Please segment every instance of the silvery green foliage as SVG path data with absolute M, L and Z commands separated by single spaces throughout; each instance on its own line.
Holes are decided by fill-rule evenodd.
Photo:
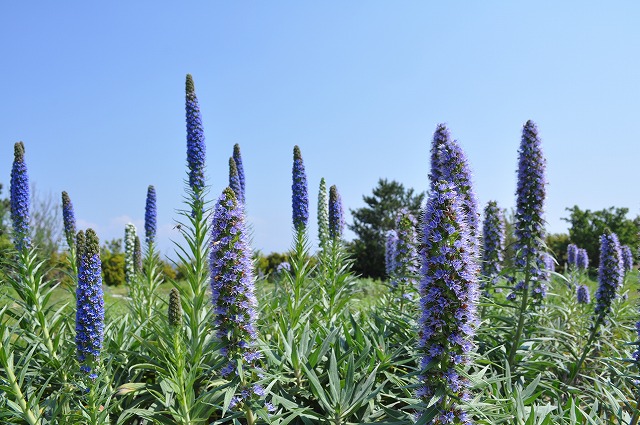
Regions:
M 124 245 L 125 251 L 125 278 L 127 283 L 130 284 L 134 278 L 136 271 L 136 263 L 135 252 L 136 236 L 137 238 L 135 225 L 128 223 L 125 227 Z

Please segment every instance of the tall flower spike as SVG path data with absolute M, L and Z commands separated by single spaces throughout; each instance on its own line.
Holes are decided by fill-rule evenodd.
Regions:
M 317 210 L 318 218 L 318 231 L 319 245 L 321 250 L 325 250 L 329 240 L 329 211 L 327 193 L 326 183 L 324 178 L 321 178 L 319 186 L 318 199 L 318 206 Z
M 543 216 L 545 195 L 545 160 L 543 155 L 536 125 L 531 121 L 527 121 L 524 126 L 519 151 L 519 159 L 515 221 L 515 241 L 516 257 L 515 263 L 522 271 L 526 270 L 529 277 L 529 282 L 522 281 L 517 283 L 514 289 L 517 293 L 527 289 L 531 290 L 532 298 L 539 303 L 546 295 L 546 285 L 544 281 L 544 262 L 542 256 L 542 242 L 544 238 L 544 220 Z M 509 298 L 514 299 L 513 295 Z
M 235 143 L 233 151 L 233 158 L 235 162 L 236 166 L 241 189 L 239 199 L 244 205 L 245 201 L 245 176 L 241 154 L 239 144 Z
M 586 285 L 583 284 L 578 286 L 576 291 L 577 301 L 578 303 L 583 304 L 590 304 L 591 301 L 589 289 Z
M 455 185 L 455 190 L 461 194 L 461 200 L 463 209 L 467 215 L 470 241 L 472 242 L 473 254 L 476 258 L 479 254 L 479 235 L 480 231 L 478 207 L 472 181 L 472 174 L 465 153 L 456 141 L 451 139 L 448 129 L 444 124 L 439 124 L 434 134 L 431 150 L 431 165 L 432 169 L 430 174 L 431 190 L 435 190 L 434 185 L 437 185 L 439 180 L 443 180 Z
M 104 303 L 102 286 L 100 254 L 98 237 L 92 229 L 87 229 L 86 234 L 86 241 L 82 250 L 81 259 L 79 264 L 78 283 L 76 294 L 77 300 L 76 325 L 76 340 L 78 361 L 82 364 L 81 369 L 84 373 L 88 373 L 90 378 L 96 378 L 95 367 L 98 363 L 103 342 L 104 326 Z
M 243 204 L 242 195 L 242 190 L 236 163 L 232 156 L 229 160 L 229 187 L 233 190 L 237 200 L 241 204 Z
M 292 216 L 294 228 L 298 231 L 306 229 L 308 221 L 308 195 L 307 180 L 304 165 L 300 149 L 297 145 L 294 148 L 292 176 Z
M 598 288 L 595 295 L 596 301 L 596 306 L 594 312 L 596 316 L 600 315 L 604 316 L 609 313 L 612 301 L 616 296 L 617 289 L 622 285 L 624 274 L 624 268 L 621 250 L 618 238 L 615 233 L 607 232 L 600 237 L 600 256 L 598 280 Z
M 76 233 L 76 223 L 74 211 L 70 198 L 67 192 L 63 190 L 62 195 L 62 200 L 63 220 L 65 236 L 67 243 L 70 248 L 75 245 L 74 241 Z
M 393 285 L 393 279 L 396 267 L 395 259 L 396 257 L 395 252 L 398 239 L 397 232 L 394 230 L 389 230 L 386 237 L 385 252 L 385 269 L 387 276 Z
M 341 198 L 336 186 L 332 185 L 329 191 L 329 233 L 332 240 L 339 240 L 342 236 L 344 225 L 344 218 Z
M 136 227 L 131 223 L 125 224 L 125 235 L 124 239 L 125 251 L 125 280 L 127 284 L 131 284 L 136 272 L 135 255 Z
M 145 208 L 145 239 L 148 246 L 154 243 L 156 237 L 157 225 L 157 216 L 156 195 L 156 191 L 154 185 L 149 185 L 148 187 Z
M 78 267 L 80 267 L 86 243 L 86 239 L 84 231 L 81 230 L 77 233 L 75 241 L 76 249 L 76 263 Z
M 483 234 L 483 240 L 482 275 L 484 279 L 482 283 L 483 290 L 496 284 L 502 268 L 502 263 L 504 259 L 505 239 L 506 239 L 505 230 L 505 222 L 503 212 L 499 209 L 496 201 L 489 201 L 484 211 Z
M 419 336 L 418 349 L 422 356 L 420 377 L 421 383 L 416 395 L 428 404 L 434 396 L 440 397 L 436 404 L 439 411 L 432 424 L 465 424 L 470 423 L 466 413 L 457 405 L 457 400 L 469 400 L 469 384 L 461 372 L 461 368 L 470 361 L 469 355 L 474 346 L 473 339 L 478 322 L 477 311 L 478 288 L 477 283 L 477 264 L 470 254 L 470 241 L 466 220 L 467 215 L 463 208 L 461 197 L 452 184 L 444 181 L 433 186 L 424 214 L 423 248 L 421 252 L 422 264 L 420 290 L 422 314 L 419 320 Z
M 575 266 L 577 265 L 577 261 L 578 247 L 574 244 L 569 244 L 567 248 L 567 263 L 569 267 Z
M 217 202 L 212 223 L 211 250 L 210 257 L 212 300 L 214 312 L 214 329 L 217 329 L 217 336 L 223 345 L 222 353 L 227 359 L 227 364 L 220 372 L 224 378 L 237 373 L 240 362 L 244 371 L 253 366 L 260 356 L 255 346 L 257 335 L 256 323 L 257 315 L 256 311 L 257 301 L 254 292 L 254 284 L 253 267 L 250 249 L 248 245 L 242 206 L 237 202 L 235 194 L 231 188 L 226 188 Z M 242 395 L 235 399 L 236 404 L 246 400 Z M 253 397 L 251 393 L 246 397 Z
M 624 268 L 625 272 L 630 272 L 633 268 L 633 254 L 630 246 L 626 245 L 622 245 L 621 248 Z
M 576 262 L 576 267 L 580 270 L 586 271 L 588 268 L 589 262 L 588 253 L 586 249 L 580 248 L 577 249 Z
M 179 327 L 182 323 L 182 310 L 180 298 L 180 294 L 177 288 L 172 288 L 169 296 L 168 319 L 169 325 L 173 327 Z
M 14 247 L 19 251 L 30 247 L 31 243 L 29 222 L 30 218 L 29 212 L 30 204 L 29 180 L 26 164 L 24 159 L 25 151 L 22 141 L 14 144 L 14 160 L 11 171 L 10 192 L 10 213 L 13 229 Z
M 417 288 L 419 279 L 419 259 L 417 251 L 416 231 L 417 221 L 407 209 L 402 209 L 397 215 L 395 224 L 397 239 L 395 243 L 394 258 L 393 262 L 394 266 L 392 285 L 402 287 L 405 293 L 407 287 L 413 287 Z
M 194 83 L 191 74 L 187 74 L 186 79 L 186 117 L 187 139 L 187 159 L 189 171 L 189 184 L 193 191 L 198 194 L 205 188 L 205 178 L 204 174 L 206 146 L 199 104 L 196 96 Z
M 138 235 L 135 236 L 134 247 L 134 257 L 133 255 L 134 263 L 134 267 L 135 273 L 140 273 L 142 270 L 142 253 L 140 239 Z

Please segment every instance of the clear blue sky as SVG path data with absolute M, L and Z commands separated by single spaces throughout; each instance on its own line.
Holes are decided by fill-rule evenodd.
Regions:
M 566 231 L 565 208 L 576 204 L 583 208 L 629 207 L 633 216 L 640 213 L 637 164 L 640 159 L 640 3 L 568 1 L 503 2 L 351 1 L 303 2 L 299 1 L 84 2 L 4 2 L 0 9 L 0 148 L 0 179 L 7 193 L 14 142 L 24 140 L 30 177 L 42 195 L 70 192 L 80 227 L 94 226 L 102 240 L 123 237 L 125 223 L 133 221 L 142 233 L 146 187 L 155 184 L 158 194 L 160 247 L 170 254 L 176 208 L 182 208 L 186 151 L 184 112 L 184 74 L 193 74 L 202 111 L 207 144 L 207 171 L 213 199 L 227 186 L 228 161 L 234 143 L 241 144 L 247 181 L 247 206 L 254 233 L 254 245 L 265 252 L 286 250 L 291 244 L 290 177 L 293 145 L 301 146 L 310 185 L 312 234 L 315 240 L 316 196 L 320 177 L 339 187 L 346 209 L 362 207 L 362 194 L 369 194 L 381 176 L 421 191 L 428 187 L 429 145 L 436 124 L 445 121 L 470 158 L 481 208 L 492 198 L 508 209 L 514 205 L 515 173 L 521 127 L 528 118 L 537 121 L 548 163 L 547 218 L 550 232 Z

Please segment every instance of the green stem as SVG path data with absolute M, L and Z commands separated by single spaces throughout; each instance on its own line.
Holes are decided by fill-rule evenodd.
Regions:
M 640 420 L 640 396 L 639 394 L 638 399 L 636 405 L 635 412 L 631 420 L 630 425 L 638 425 L 638 421 Z
M 601 312 L 597 318 L 594 324 L 593 328 L 591 332 L 588 340 L 584 347 L 583 352 L 573 372 L 570 376 L 568 383 L 568 385 L 572 385 L 576 378 L 582 365 L 584 362 L 591 348 L 592 343 L 595 339 L 598 328 L 604 318 L 604 312 Z
M 522 301 L 519 310 L 519 316 L 518 323 L 512 344 L 510 348 L 508 363 L 510 368 L 513 368 L 518 347 L 520 346 L 520 338 L 522 337 L 525 321 L 525 314 L 528 306 L 530 271 L 529 273 L 530 253 L 527 256 L 526 267 Z
M 23 413 L 25 419 L 30 425 L 34 425 L 40 423 L 33 413 L 29 408 L 19 385 L 18 384 L 15 374 L 13 372 L 13 368 L 9 367 L 5 367 L 5 372 L 6 370 L 8 380 L 10 381 L 12 390 L 17 397 L 17 402 L 21 409 Z
M 184 381 L 183 371 L 185 370 L 184 357 L 181 352 L 180 336 L 179 327 L 174 330 L 174 338 L 173 343 L 174 345 L 175 363 L 181 362 L 176 369 L 177 370 L 178 386 L 181 390 L 180 399 L 180 406 L 185 424 L 191 424 L 189 405 L 186 395 L 186 388 Z

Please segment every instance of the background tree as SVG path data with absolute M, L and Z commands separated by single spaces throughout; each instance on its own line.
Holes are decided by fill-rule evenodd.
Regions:
M 104 283 L 109 286 L 117 286 L 126 283 L 125 272 L 125 256 L 122 250 L 122 239 L 113 239 L 113 240 L 105 242 L 100 251 L 103 279 Z
M 394 229 L 396 216 L 399 210 L 405 208 L 416 217 L 421 217 L 421 206 L 425 196 L 424 192 L 415 194 L 413 188 L 405 189 L 401 183 L 380 179 L 371 196 L 362 196 L 366 206 L 351 211 L 354 222 L 347 227 L 356 234 L 356 238 L 350 242 L 348 247 L 355 261 L 353 267 L 354 272 L 366 277 L 383 279 L 385 275 L 385 236 L 388 231 Z
M 557 261 L 561 269 L 567 261 L 567 248 L 570 242 L 569 235 L 564 233 L 556 233 L 552 234 L 547 234 L 545 242 L 551 253 Z
M 592 267 L 598 267 L 600 236 L 608 229 L 617 235 L 619 240 L 620 244 L 636 247 L 638 239 L 638 233 L 640 229 L 640 216 L 632 220 L 626 217 L 630 209 L 613 207 L 593 212 L 589 210 L 581 210 L 577 205 L 566 210 L 570 212 L 570 217 L 562 219 L 570 223 L 569 233 L 570 241 L 578 246 L 587 250 Z

